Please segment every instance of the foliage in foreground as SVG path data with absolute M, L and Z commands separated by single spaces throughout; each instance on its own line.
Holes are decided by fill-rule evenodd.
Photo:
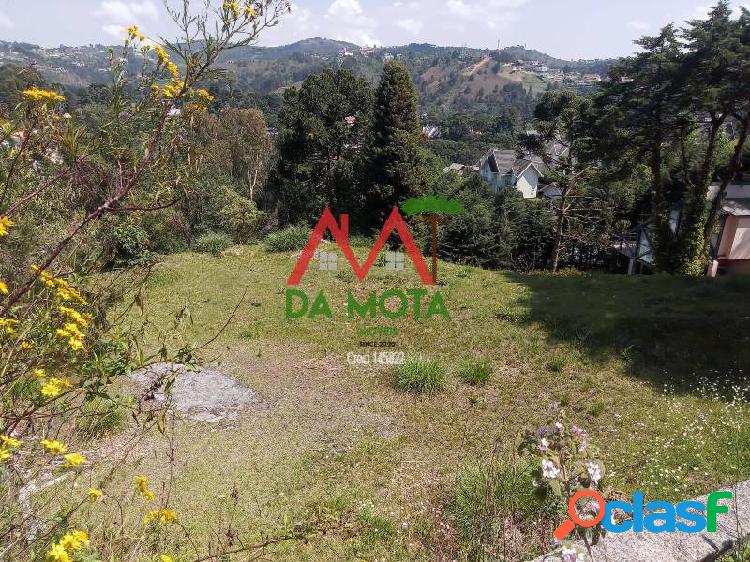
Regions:
M 418 393 L 429 393 L 442 391 L 447 388 L 447 384 L 446 371 L 443 365 L 439 361 L 427 359 L 420 357 L 414 357 L 406 360 L 404 364 L 398 367 L 397 372 L 397 384 L 401 389 Z
M 200 84 L 218 76 L 210 67 L 224 50 L 250 43 L 265 28 L 275 24 L 288 5 L 284 0 L 225 2 L 212 14 L 193 14 L 185 1 L 182 12 L 169 12 L 186 39 L 176 44 L 150 44 L 135 25 L 129 28 L 124 50 L 138 53 L 144 64 L 138 77 L 128 76 L 122 58 L 112 55 L 113 82 L 108 103 L 86 123 L 64 113 L 65 96 L 32 84 L 22 92 L 22 104 L 0 118 L 0 397 L 0 559 L 68 562 L 90 560 L 203 560 L 222 556 L 225 551 L 253 553 L 278 542 L 300 539 L 315 531 L 314 526 L 287 524 L 276 537 L 238 540 L 231 530 L 206 546 L 196 544 L 170 504 L 171 477 L 155 486 L 139 471 L 131 455 L 141 440 L 153 438 L 152 428 L 167 434 L 167 409 L 142 410 L 132 398 L 120 396 L 128 372 L 155 361 L 193 362 L 196 350 L 177 336 L 190 311 L 175 315 L 171 333 L 158 333 L 159 345 L 155 352 L 143 349 L 144 309 L 139 280 L 132 289 L 129 275 L 86 275 L 108 265 L 138 265 L 145 252 L 147 233 L 129 218 L 169 208 L 196 172 L 190 149 L 182 140 L 191 136 L 193 120 L 205 112 L 213 97 Z M 108 451 L 96 448 L 91 438 L 120 427 L 128 415 L 135 426 L 127 446 Z M 141 311 L 141 325 L 127 323 L 110 308 L 129 289 L 136 295 L 132 306 Z M 148 392 L 171 387 L 174 377 L 165 376 Z M 89 234 L 112 231 L 111 245 Z M 249 209 L 240 205 L 240 215 Z

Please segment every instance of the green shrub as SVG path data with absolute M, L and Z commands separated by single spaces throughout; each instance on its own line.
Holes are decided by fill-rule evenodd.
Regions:
M 558 508 L 552 500 L 540 495 L 534 485 L 532 473 L 533 465 L 527 461 L 498 459 L 494 455 L 490 460 L 467 465 L 458 474 L 449 497 L 449 509 L 455 522 L 463 559 L 476 562 L 499 559 L 527 559 L 544 549 L 552 531 L 555 513 Z
M 149 241 L 147 232 L 139 225 L 127 219 L 114 226 L 111 232 L 111 236 L 109 240 L 109 249 L 113 264 L 117 267 L 129 267 L 142 265 L 153 258 L 148 248 Z
M 445 369 L 441 363 L 433 360 L 428 360 L 421 358 L 411 358 L 398 368 L 397 377 L 397 384 L 401 389 L 413 392 L 428 393 L 445 390 L 447 386 L 446 374 Z
M 306 246 L 310 236 L 310 229 L 306 226 L 302 224 L 290 226 L 275 232 L 266 237 L 265 244 L 267 251 L 272 252 L 284 252 L 302 250 Z
M 563 371 L 567 363 L 566 357 L 562 355 L 555 355 L 548 361 L 547 366 L 548 370 L 552 372 L 559 373 Z
M 232 234 L 236 242 L 241 244 L 250 242 L 256 239 L 261 225 L 265 217 L 265 213 L 259 211 L 256 203 L 227 188 L 226 197 L 226 203 L 218 213 L 222 221 L 223 229 Z
M 229 236 L 223 233 L 209 232 L 197 238 L 194 248 L 198 253 L 208 253 L 217 256 L 232 246 L 233 243 Z
M 83 436 L 88 439 L 96 438 L 117 432 L 124 428 L 127 422 L 130 409 L 133 405 L 132 399 L 116 396 L 105 398 L 98 397 L 83 403 L 76 421 L 76 429 Z
M 459 372 L 459 377 L 464 382 L 476 386 L 481 386 L 487 383 L 493 375 L 493 369 L 492 364 L 488 361 L 472 361 L 464 364 Z

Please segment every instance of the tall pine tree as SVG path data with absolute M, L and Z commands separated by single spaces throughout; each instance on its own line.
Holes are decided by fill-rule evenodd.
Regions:
M 427 182 L 425 160 L 421 146 L 421 131 L 418 114 L 418 99 L 414 85 L 407 69 L 401 62 L 389 61 L 385 65 L 381 81 L 376 92 L 372 130 L 368 151 L 368 210 L 372 215 L 375 225 L 381 224 L 394 205 L 408 198 L 424 193 Z

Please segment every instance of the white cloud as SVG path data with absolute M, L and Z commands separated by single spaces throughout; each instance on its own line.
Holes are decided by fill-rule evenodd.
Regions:
M 109 24 L 101 26 L 101 29 L 108 35 L 116 39 L 122 39 L 127 33 L 126 26 L 117 24 Z
M 102 18 L 120 23 L 127 23 L 141 20 L 142 18 L 157 19 L 159 14 L 156 4 L 151 0 L 133 1 L 127 2 L 120 0 L 102 0 L 97 14 L 101 16 Z
M 147 26 L 143 23 L 147 20 L 157 20 L 159 17 L 159 10 L 153 0 L 128 1 L 118 0 L 102 0 L 95 15 L 103 21 L 101 28 L 106 34 L 114 38 L 120 39 L 125 35 L 127 27 L 131 25 L 137 25 L 142 31 L 146 31 Z
M 456 0 L 446 0 L 445 5 L 446 9 L 452 14 L 457 17 L 474 23 L 479 25 L 483 25 L 492 30 L 498 30 L 506 27 L 511 23 L 516 20 L 517 16 L 514 9 L 519 8 L 526 4 L 529 0 L 485 0 L 481 2 L 476 1 Z
M 383 42 L 376 38 L 377 22 L 371 18 L 365 15 L 359 0 L 334 0 L 328 9 L 324 18 L 326 22 L 326 28 L 332 31 L 335 39 L 352 42 L 357 44 L 369 46 L 380 46 Z
M 350 17 L 359 15 L 363 13 L 363 10 L 358 0 L 334 0 L 334 2 L 329 6 L 327 14 L 332 17 Z
M 8 29 L 12 28 L 14 24 L 13 23 L 11 19 L 5 14 L 2 12 L 0 12 L 0 29 Z
M 424 26 L 424 22 L 414 19 L 401 19 L 396 21 L 396 25 L 400 28 L 412 34 L 416 35 L 420 33 Z
M 647 30 L 651 27 L 649 23 L 642 21 L 638 20 L 634 20 L 629 22 L 630 27 L 639 31 L 643 31 Z
M 447 0 L 446 7 L 451 14 L 457 15 L 461 17 L 468 18 L 472 16 L 472 10 L 470 6 L 466 4 L 463 0 Z

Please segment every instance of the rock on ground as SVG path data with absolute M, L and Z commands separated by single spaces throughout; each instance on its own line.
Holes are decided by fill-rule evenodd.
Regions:
M 190 370 L 184 365 L 172 363 L 157 363 L 132 374 L 131 378 L 144 389 L 144 402 L 152 401 L 156 405 L 162 405 L 167 399 L 165 388 L 169 381 L 175 379 L 168 396 L 170 405 L 185 417 L 192 420 L 207 422 L 218 422 L 225 419 L 235 419 L 242 410 L 255 406 L 261 406 L 261 401 L 254 391 L 241 385 L 232 377 L 212 368 L 200 367 Z

